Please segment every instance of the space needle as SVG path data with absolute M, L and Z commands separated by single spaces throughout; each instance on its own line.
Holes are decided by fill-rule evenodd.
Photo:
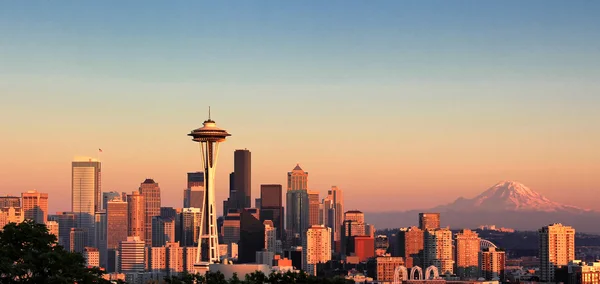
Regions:
M 194 266 L 197 270 L 208 270 L 209 264 L 213 264 L 219 261 L 219 248 L 217 228 L 217 222 L 215 200 L 215 187 L 214 183 L 219 147 L 219 143 L 225 141 L 227 136 L 232 136 L 227 131 L 216 126 L 216 122 L 211 119 L 210 114 L 210 107 L 209 109 L 209 118 L 204 122 L 202 127 L 191 131 L 192 132 L 187 135 L 193 137 L 193 141 L 200 143 L 200 147 L 204 169 L 204 180 L 205 184 L 204 197 L 204 202 L 202 210 L 202 224 L 200 228 L 198 244 L 198 249 Z M 207 240 L 207 256 L 202 258 L 202 243 L 203 239 Z

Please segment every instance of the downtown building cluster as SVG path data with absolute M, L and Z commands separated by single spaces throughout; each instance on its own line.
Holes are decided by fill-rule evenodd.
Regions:
M 387 236 L 375 234 L 375 228 L 365 222 L 365 214 L 357 210 L 344 211 L 342 190 L 334 185 L 322 199 L 317 191 L 308 189 L 308 174 L 298 165 L 288 173 L 285 195 L 281 184 L 260 184 L 260 195 L 251 207 L 251 153 L 247 150 L 236 150 L 234 156 L 234 170 L 230 175 L 229 197 L 223 201 L 224 214 L 217 221 L 220 257 L 223 263 L 258 264 L 273 270 L 302 270 L 315 275 L 335 263 L 349 265 L 364 266 L 375 281 L 393 282 L 395 278 L 410 282 L 429 280 L 450 281 L 482 279 L 504 281 L 506 256 L 503 250 L 480 238 L 476 232 L 466 229 L 456 232 L 440 226 L 440 213 L 419 213 L 419 226 L 398 229 L 391 241 Z M 56 235 L 60 245 L 71 251 L 82 253 L 90 267 L 100 267 L 114 277 L 138 283 L 195 271 L 193 266 L 201 253 L 199 244 L 204 202 L 204 172 L 187 172 L 187 186 L 182 193 L 182 208 L 161 207 L 161 188 L 153 179 L 145 179 L 136 191 L 128 192 L 101 192 L 101 163 L 89 158 L 72 161 L 72 211 L 48 214 L 48 195 L 34 190 L 24 192 L 19 196 L 0 196 L 0 226 L 29 219 L 39 223 L 45 223 L 51 233 Z M 575 259 L 575 229 L 561 224 L 553 224 L 539 229 L 539 279 L 544 282 L 572 282 L 564 279 L 595 279 L 600 277 L 600 264 L 587 265 Z

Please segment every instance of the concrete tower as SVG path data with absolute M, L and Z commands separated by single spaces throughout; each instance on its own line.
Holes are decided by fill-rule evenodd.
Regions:
M 208 269 L 208 265 L 219 261 L 219 249 L 217 227 L 215 199 L 215 185 L 214 185 L 219 146 L 219 143 L 224 141 L 230 134 L 225 130 L 217 127 L 215 121 L 211 120 L 210 115 L 210 108 L 209 111 L 209 119 L 203 122 L 203 127 L 194 130 L 188 135 L 193 137 L 193 141 L 200 143 L 200 148 L 204 167 L 205 183 L 203 214 L 202 213 L 203 220 L 201 228 L 196 259 L 196 266 L 201 269 Z M 207 239 L 207 256 L 201 258 L 202 244 L 203 239 Z

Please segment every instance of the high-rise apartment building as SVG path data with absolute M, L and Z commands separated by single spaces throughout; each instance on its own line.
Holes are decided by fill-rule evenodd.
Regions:
M 175 242 L 170 242 L 166 244 L 166 260 L 167 276 L 171 277 L 175 276 L 179 276 L 180 274 L 184 272 L 184 248 L 179 246 L 179 243 Z
M 309 226 L 321 224 L 319 218 L 319 208 L 320 204 L 319 193 L 318 191 L 313 191 L 309 190 L 308 192 L 309 208 Z
M 566 265 L 575 258 L 575 229 L 569 226 L 565 226 L 561 224 L 557 223 L 542 228 L 538 231 L 539 235 L 539 248 L 540 270 L 540 280 L 547 282 L 555 282 L 555 269 Z
M 89 247 L 85 247 L 83 252 L 83 256 L 86 261 L 86 266 L 89 268 L 96 267 L 100 267 L 100 254 L 97 248 Z
M 20 223 L 24 221 L 24 212 L 22 208 L 18 207 L 4 207 L 0 208 L 0 231 L 2 231 L 4 227 L 5 226 L 9 223 Z
M 479 265 L 480 277 L 483 277 L 486 281 L 498 280 L 503 283 L 505 279 L 505 265 L 506 259 L 505 252 L 494 247 L 490 247 L 482 250 L 479 254 Z
M 264 248 L 269 252 L 275 252 L 276 234 L 276 230 L 277 230 L 274 226 L 273 222 L 270 220 L 266 220 L 263 222 L 265 233 L 264 244 Z
M 308 190 L 308 172 L 306 172 L 297 164 L 295 168 L 290 172 L 288 172 L 287 177 L 287 189 L 288 191 L 293 190 Z
M 320 225 L 314 225 L 309 228 L 306 233 L 306 238 L 303 238 L 303 251 L 305 252 L 303 255 L 303 263 L 302 267 L 309 275 L 316 275 L 317 269 L 317 264 L 321 263 L 325 263 L 331 260 L 332 251 L 331 238 L 331 228 Z
M 424 231 L 424 266 L 427 267 L 433 265 L 437 267 L 440 274 L 450 273 L 454 272 L 453 268 L 454 264 L 453 258 L 452 239 L 452 233 L 447 227 L 442 229 L 429 229 Z
M 20 197 L 16 196 L 12 196 L 6 195 L 4 196 L 0 196 L 0 208 L 11 207 L 12 207 L 16 208 L 21 207 L 20 201 Z
M 119 255 L 120 271 L 124 273 L 130 273 L 143 272 L 145 269 L 145 242 L 138 236 L 129 236 L 126 241 L 120 241 L 119 251 Z
M 428 229 L 437 229 L 441 228 L 440 225 L 440 213 L 419 213 L 419 228 L 424 231 Z
M 405 265 L 408 269 L 414 266 L 424 267 L 422 260 L 424 251 L 424 231 L 416 227 L 411 227 L 409 228 L 401 228 L 396 236 L 396 246 L 394 255 L 401 257 L 405 260 Z
M 145 212 L 146 214 L 144 196 L 137 191 L 133 191 L 131 195 L 127 195 L 128 213 L 128 228 L 127 233 L 128 237 L 139 237 L 139 239 L 143 241 L 145 238 Z
M 109 192 L 102 192 L 102 209 L 105 210 L 107 209 L 107 205 L 108 201 L 110 201 L 116 198 L 122 198 L 122 197 L 121 193 L 115 191 L 111 191 Z
M 403 260 L 401 257 L 384 256 L 380 256 L 375 259 L 375 270 L 373 274 L 376 275 L 376 280 L 381 283 L 392 283 L 394 280 L 395 269 L 400 266 L 404 265 Z
M 204 200 L 204 172 L 191 172 L 187 174 L 187 187 L 184 191 L 184 201 L 183 208 L 202 208 Z
M 75 159 L 72 163 L 71 201 L 72 207 L 71 211 L 75 213 L 77 217 L 77 224 L 78 228 L 82 228 L 88 236 L 86 246 L 95 247 L 94 240 L 94 230 L 95 226 L 94 221 L 94 214 L 101 210 L 101 163 L 96 159 L 80 157 Z
M 463 280 L 473 280 L 479 277 L 478 267 L 479 263 L 480 239 L 477 233 L 468 229 L 464 229 L 456 235 L 455 242 L 456 257 L 455 261 L 456 267 L 456 274 Z
M 284 210 L 282 198 L 282 185 L 278 184 L 262 184 L 260 188 L 261 203 L 260 214 L 261 221 L 271 220 L 272 221 L 277 233 L 277 238 L 281 240 L 283 239 L 284 225 Z
M 35 190 L 31 190 L 26 192 L 22 193 L 22 207 L 25 215 L 25 219 L 30 219 L 37 223 L 41 224 L 45 224 L 47 220 L 48 210 L 48 193 L 40 193 Z
M 160 217 L 161 198 L 159 185 L 152 179 L 147 179 L 139 186 L 139 192 L 143 197 L 145 204 L 145 216 L 144 220 L 145 226 L 144 240 L 145 240 L 147 246 L 152 246 L 152 219 L 155 217 Z

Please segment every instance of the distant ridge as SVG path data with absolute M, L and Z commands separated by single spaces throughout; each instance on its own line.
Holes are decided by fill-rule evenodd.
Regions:
M 600 212 L 562 204 L 551 200 L 539 193 L 516 181 L 501 181 L 478 195 L 469 199 L 460 197 L 451 203 L 432 208 L 397 212 L 366 212 L 365 216 L 368 222 L 379 228 L 390 228 L 417 225 L 419 212 L 440 212 L 442 226 L 449 226 L 456 229 L 463 228 L 475 228 L 483 224 L 493 224 L 499 226 L 513 228 L 519 230 L 536 230 L 551 223 L 560 222 L 572 226 L 579 232 L 600 233 L 600 228 L 597 224 L 600 219 Z

